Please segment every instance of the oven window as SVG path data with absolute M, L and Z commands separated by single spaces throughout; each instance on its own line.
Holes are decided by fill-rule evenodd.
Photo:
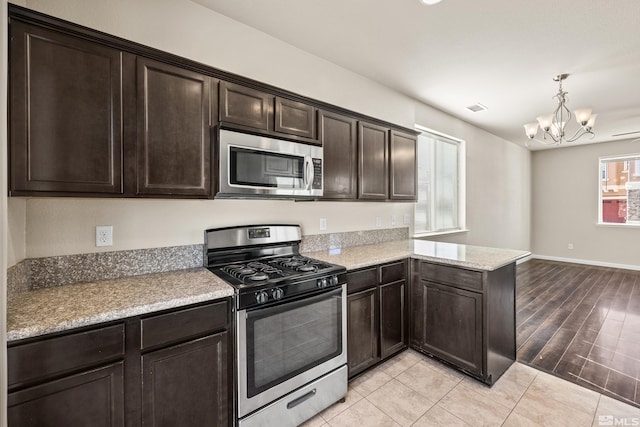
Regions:
M 341 293 L 332 292 L 320 296 L 251 312 L 247 318 L 247 385 L 248 397 L 252 397 L 269 388 L 297 375 L 302 372 L 342 354 L 342 314 Z
M 230 147 L 230 184 L 266 187 L 291 188 L 301 188 L 304 184 L 304 157 L 281 154 L 235 147 Z

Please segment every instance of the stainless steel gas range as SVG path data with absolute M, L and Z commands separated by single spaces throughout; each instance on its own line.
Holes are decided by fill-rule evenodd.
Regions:
M 344 267 L 300 256 L 301 229 L 296 225 L 258 225 L 205 230 L 205 264 L 210 270 L 233 286 L 236 294 L 236 345 L 237 413 L 239 426 L 296 426 L 345 396 L 347 391 L 346 320 L 346 271 Z

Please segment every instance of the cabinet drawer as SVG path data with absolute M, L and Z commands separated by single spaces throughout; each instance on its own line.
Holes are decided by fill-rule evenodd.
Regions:
M 349 294 L 374 286 L 378 285 L 377 271 L 377 267 L 360 270 L 347 273 L 347 289 Z
M 406 261 L 403 260 L 399 262 L 383 265 L 380 267 L 381 271 L 381 284 L 385 284 L 405 279 L 406 277 Z
M 141 320 L 141 346 L 143 350 L 149 348 L 182 341 L 214 331 L 226 329 L 228 323 L 227 312 L 227 302 L 224 301 L 156 316 Z
M 482 273 L 475 271 L 423 262 L 420 262 L 420 277 L 423 279 L 450 284 L 456 286 L 460 286 L 482 290 Z
M 76 333 L 69 335 L 46 339 L 31 343 L 8 348 L 8 383 L 10 388 L 15 387 L 86 367 L 98 365 L 102 362 L 123 357 L 124 353 L 124 325 L 120 324 L 104 328 Z

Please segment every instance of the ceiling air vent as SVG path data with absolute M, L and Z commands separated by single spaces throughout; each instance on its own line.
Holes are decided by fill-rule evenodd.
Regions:
M 477 112 L 485 110 L 489 109 L 488 108 L 488 107 L 480 103 L 478 103 L 465 107 L 469 110 L 473 112 Z

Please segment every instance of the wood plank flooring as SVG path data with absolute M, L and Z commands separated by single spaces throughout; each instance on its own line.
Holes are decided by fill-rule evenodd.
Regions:
M 517 266 L 516 311 L 517 357 L 518 361 L 630 404 L 640 407 L 640 271 L 626 270 L 539 260 L 531 260 Z

